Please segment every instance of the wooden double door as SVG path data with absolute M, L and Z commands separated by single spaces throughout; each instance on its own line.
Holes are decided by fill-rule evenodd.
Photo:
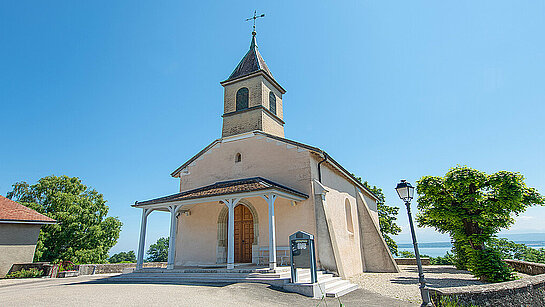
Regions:
M 252 263 L 252 246 L 254 238 L 254 227 L 253 216 L 250 210 L 246 206 L 242 205 L 237 205 L 234 210 L 234 263 Z

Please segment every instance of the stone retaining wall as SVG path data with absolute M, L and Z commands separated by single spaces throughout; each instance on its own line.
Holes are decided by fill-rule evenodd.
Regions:
M 416 258 L 395 258 L 397 265 L 416 265 Z M 430 258 L 421 258 L 421 261 L 422 265 L 431 265 L 430 260 Z
M 430 289 L 430 295 L 436 306 L 441 306 L 440 301 L 441 297 L 447 297 L 457 302 L 461 306 L 468 306 L 472 304 L 479 306 L 503 306 L 508 307 L 533 306 L 540 307 L 545 306 L 545 275 L 538 275 L 536 276 L 531 276 L 518 280 L 499 283 L 480 285 L 461 287 L 434 289 Z
M 122 273 L 124 269 L 136 268 L 136 263 L 116 263 L 114 264 L 86 264 L 78 265 L 79 274 L 82 275 L 106 274 L 109 273 Z M 153 267 L 162 268 L 166 268 L 167 264 L 166 262 L 151 262 L 147 263 L 143 263 L 143 267 L 148 268 L 155 268 Z
M 517 260 L 505 259 L 504 262 L 506 262 L 515 271 L 530 275 L 534 275 L 545 274 L 545 264 L 528 262 L 524 261 Z
M 534 263 L 509 259 L 504 261 L 516 271 L 530 275 L 536 275 L 523 278 L 519 280 L 490 284 L 461 287 L 434 289 L 430 289 L 430 295 L 436 306 L 441 306 L 440 301 L 442 297 L 447 297 L 455 301 L 461 306 L 471 305 L 484 306 L 538 306 L 540 307 L 545 306 L 545 264 Z
M 21 269 L 28 270 L 32 268 L 33 268 L 44 271 L 43 272 L 43 276 L 45 276 L 56 277 L 57 273 L 58 267 L 57 265 L 53 265 L 48 262 L 39 262 L 35 263 L 25 263 L 13 264 L 11 268 L 8 273 L 9 274 L 15 272 L 23 270 Z

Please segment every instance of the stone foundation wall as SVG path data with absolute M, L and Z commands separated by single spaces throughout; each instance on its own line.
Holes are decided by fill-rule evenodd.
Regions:
M 28 270 L 32 268 L 33 268 L 44 271 L 43 272 L 43 276 L 48 276 L 55 277 L 57 273 L 58 266 L 50 264 L 49 262 L 39 262 L 35 263 L 25 263 L 13 264 L 8 273 L 9 274 L 15 272 L 23 270 L 21 269 Z
M 397 265 L 416 265 L 416 258 L 395 258 Z M 430 258 L 421 258 L 421 261 L 422 265 L 431 265 Z
M 90 275 L 99 274 L 118 273 L 122 273 L 124 269 L 136 268 L 136 263 L 117 263 L 115 264 L 88 264 L 78 265 L 79 275 Z M 167 264 L 166 262 L 150 262 L 148 263 L 144 263 L 143 266 L 145 268 L 166 268 Z

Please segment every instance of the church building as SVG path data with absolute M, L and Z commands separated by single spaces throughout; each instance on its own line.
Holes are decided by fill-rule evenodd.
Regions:
M 144 201 L 137 201 L 132 207 L 142 209 L 141 229 L 136 269 L 141 269 L 143 264 L 147 218 L 154 210 L 170 212 L 170 235 L 167 268 L 192 267 L 223 267 L 230 269 L 245 265 L 268 267 L 272 270 L 290 264 L 288 236 L 300 230 L 315 235 L 317 267 L 345 278 L 361 272 L 397 272 L 398 268 L 380 232 L 376 196 L 322 149 L 285 138 L 284 131 L 284 95 L 286 91 L 274 77 L 258 50 L 255 30 L 248 51 L 227 79 L 220 83 L 224 88 L 223 124 L 221 138 L 215 140 L 172 172 L 171 176 L 180 181 L 179 193 Z

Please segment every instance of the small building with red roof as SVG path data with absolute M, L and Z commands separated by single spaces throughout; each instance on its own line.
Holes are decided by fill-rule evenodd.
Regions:
M 0 195 L 0 278 L 5 276 L 14 263 L 32 263 L 36 246 L 41 226 L 45 224 L 54 224 L 56 221 L 38 212 L 9 199 Z

